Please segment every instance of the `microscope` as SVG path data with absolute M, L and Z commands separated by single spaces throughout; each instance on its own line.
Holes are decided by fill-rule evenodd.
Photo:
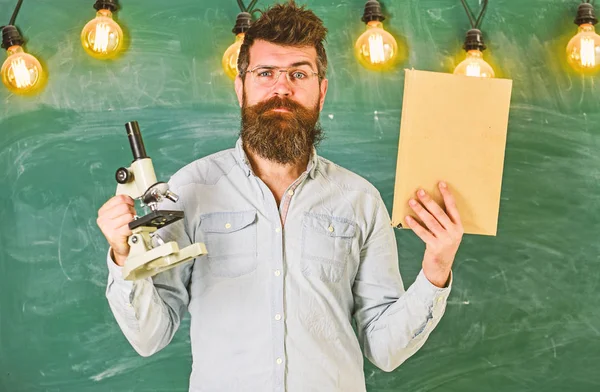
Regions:
M 128 239 L 130 251 L 123 268 L 123 279 L 128 280 L 136 280 L 150 277 L 207 253 L 204 243 L 194 243 L 180 250 L 175 241 L 165 243 L 159 236 L 153 234 L 157 229 L 178 221 L 184 217 L 184 211 L 158 210 L 158 204 L 166 199 L 174 202 L 178 201 L 178 196 L 170 191 L 167 183 L 157 181 L 151 159 L 147 156 L 137 121 L 133 121 L 125 124 L 126 129 L 134 160 L 128 168 L 120 167 L 116 172 L 116 180 L 118 184 L 116 194 L 124 194 L 129 196 L 133 199 L 139 199 L 142 203 L 150 208 L 151 212 L 145 216 L 137 217 L 128 224 L 133 233 Z

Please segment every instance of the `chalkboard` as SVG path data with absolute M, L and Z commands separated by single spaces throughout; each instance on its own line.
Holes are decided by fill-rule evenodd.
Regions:
M 131 160 L 123 123 L 138 120 L 159 178 L 165 180 L 187 162 L 234 145 L 241 120 L 232 83 L 223 73 L 219 59 L 234 37 L 230 32 L 239 10 L 235 1 L 123 1 L 117 17 L 129 38 L 125 54 L 115 61 L 102 62 L 85 55 L 78 38 L 82 26 L 94 16 L 93 1 L 56 0 L 49 2 L 25 1 L 16 22 L 28 41 L 26 49 L 41 59 L 50 77 L 44 92 L 34 97 L 18 97 L 0 87 L 0 365 L 0 391 L 186 391 L 191 361 L 187 318 L 169 347 L 149 358 L 139 357 L 126 341 L 113 318 L 104 296 L 107 271 L 104 261 L 107 246 L 95 222 L 98 207 L 115 192 L 114 171 Z M 366 361 L 365 372 L 368 391 L 597 391 L 600 387 L 600 309 L 596 300 L 600 279 L 600 76 L 579 76 L 568 69 L 563 50 L 576 28 L 573 22 L 578 0 L 491 0 L 482 27 L 497 76 L 514 79 L 498 232 L 497 238 L 466 236 L 454 266 L 455 282 L 445 316 L 424 347 L 397 370 L 385 374 Z M 305 0 L 329 27 L 329 92 L 321 121 L 327 136 L 320 149 L 322 155 L 370 180 L 380 191 L 391 212 L 405 68 L 449 72 L 462 56 L 461 47 L 468 22 L 459 0 L 384 0 L 385 24 L 407 49 L 408 57 L 395 71 L 379 74 L 361 68 L 352 55 L 353 42 L 364 29 L 361 19 L 364 1 Z M 424 246 L 410 231 L 396 232 L 401 268 L 406 285 L 415 281 Z M 0 0 L 0 18 L 8 21 L 16 0 Z M 260 0 L 259 7 L 271 4 Z

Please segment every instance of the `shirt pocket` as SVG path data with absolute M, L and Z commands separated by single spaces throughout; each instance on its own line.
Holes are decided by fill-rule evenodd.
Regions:
M 207 249 L 207 258 L 211 274 L 216 277 L 226 277 L 230 278 L 242 276 L 255 270 L 257 266 L 257 239 L 256 210 L 251 211 L 229 212 L 217 212 L 201 215 L 200 229 L 204 234 L 204 239 Z
M 301 251 L 302 271 L 305 276 L 318 276 L 323 282 L 338 282 L 344 274 L 356 229 L 355 223 L 344 218 L 310 213 L 305 213 L 303 221 Z

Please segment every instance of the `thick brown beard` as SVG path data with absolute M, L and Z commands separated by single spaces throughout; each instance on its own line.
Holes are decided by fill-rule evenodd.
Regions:
M 249 149 L 263 158 L 272 161 L 282 164 L 294 164 L 308 161 L 314 147 L 318 145 L 323 138 L 322 129 L 318 123 L 319 115 L 319 102 L 311 109 L 304 106 L 290 99 L 283 99 L 276 96 L 268 100 L 260 102 L 252 106 L 247 106 L 245 92 L 244 92 L 242 108 L 241 131 L 241 136 L 244 147 Z M 284 108 L 290 111 L 286 113 L 270 111 L 277 108 Z

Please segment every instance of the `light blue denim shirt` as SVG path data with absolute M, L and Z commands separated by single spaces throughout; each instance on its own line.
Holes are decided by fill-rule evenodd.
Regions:
M 378 191 L 363 178 L 313 153 L 308 169 L 286 192 L 279 206 L 268 188 L 252 171 L 239 139 L 236 147 L 193 162 L 176 173 L 170 181 L 170 188 L 181 197 L 176 204 L 165 204 L 163 208 L 184 210 L 185 218 L 158 231 L 165 241 L 176 240 L 182 248 L 193 242 L 205 242 L 209 254 L 151 278 L 133 283 L 122 279 L 121 269 L 108 258 L 109 277 L 106 295 L 117 322 L 136 351 L 143 356 L 152 355 L 170 342 L 187 309 L 191 316 L 190 332 L 193 358 L 190 391 L 365 392 L 362 348 L 366 357 L 384 371 L 392 371 L 420 348 L 443 315 L 450 288 L 440 289 L 431 284 L 421 271 L 413 284 L 405 292 L 399 270 L 396 242 L 388 213 Z M 352 318 L 356 321 L 358 337 L 351 326 Z

